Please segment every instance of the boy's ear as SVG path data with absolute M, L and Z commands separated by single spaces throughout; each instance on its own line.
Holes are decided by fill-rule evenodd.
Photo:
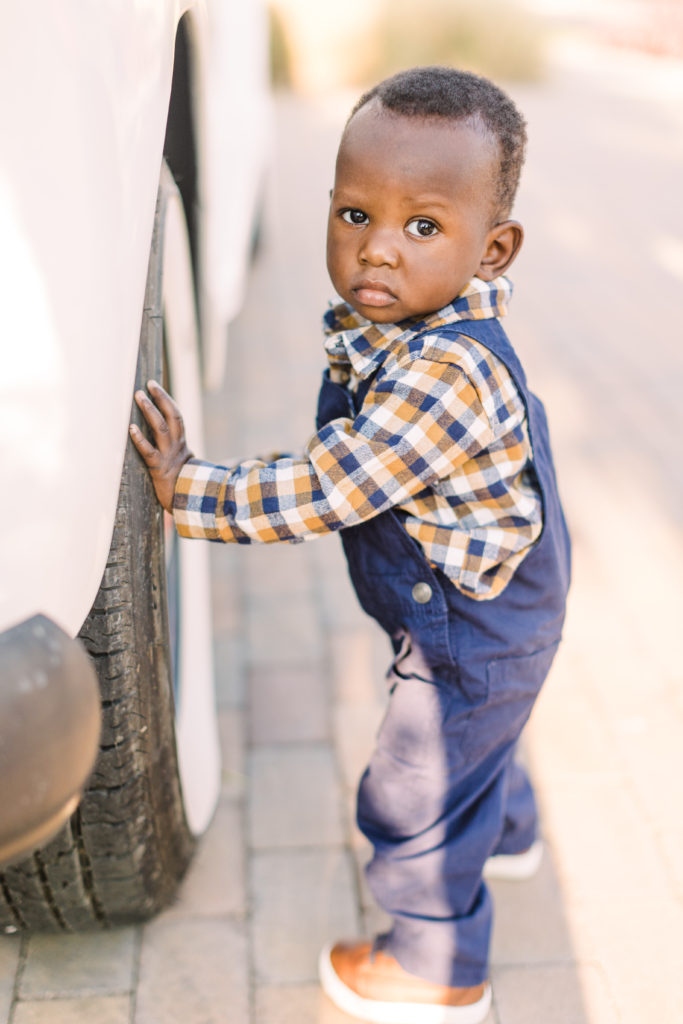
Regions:
M 523 240 L 523 228 L 519 222 L 512 220 L 507 220 L 492 227 L 487 236 L 486 247 L 480 264 L 475 276 L 486 281 L 491 281 L 505 272 L 515 259 L 521 247 Z

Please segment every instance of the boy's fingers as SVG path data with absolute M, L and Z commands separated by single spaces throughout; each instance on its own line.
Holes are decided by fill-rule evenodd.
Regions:
M 142 390 L 138 390 L 134 396 L 136 403 L 140 409 L 145 419 L 155 435 L 163 435 L 168 434 L 168 426 L 163 414 Z
M 140 430 L 135 424 L 131 424 L 129 428 L 131 439 L 136 448 L 149 467 L 158 465 L 159 452 L 144 436 Z
M 148 388 L 153 397 L 156 404 L 161 411 L 164 417 L 171 436 L 175 439 L 179 438 L 184 432 L 184 427 L 181 413 L 177 405 L 171 397 L 159 383 L 151 379 L 148 383 Z
M 153 378 L 147 381 L 147 386 L 149 391 L 171 401 L 172 400 L 170 395 L 156 379 Z

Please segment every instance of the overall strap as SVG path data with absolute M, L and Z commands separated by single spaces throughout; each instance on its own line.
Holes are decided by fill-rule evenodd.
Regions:
M 460 321 L 439 327 L 433 333 L 443 337 L 455 336 L 456 338 L 463 336 L 480 343 L 504 363 L 511 375 L 527 407 L 529 394 L 525 372 L 504 330 L 496 318 L 478 321 Z M 353 395 L 353 403 L 357 413 L 360 409 L 377 375 L 377 369 L 370 376 L 361 380 Z M 428 337 L 429 332 L 421 336 Z
M 463 336 L 478 342 L 494 354 L 507 368 L 526 403 L 528 388 L 526 376 L 523 367 L 502 326 L 497 319 L 460 321 L 442 326 L 433 332 L 443 337 L 456 336 Z

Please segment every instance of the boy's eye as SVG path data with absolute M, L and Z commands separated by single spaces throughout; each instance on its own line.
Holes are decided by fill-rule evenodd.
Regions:
M 430 237 L 438 232 L 438 227 L 432 220 L 425 218 L 416 218 L 407 224 L 406 229 L 409 234 L 418 237 Z
M 361 210 L 357 209 L 348 209 L 341 212 L 341 216 L 346 222 L 355 225 L 362 225 L 368 222 L 368 216 Z

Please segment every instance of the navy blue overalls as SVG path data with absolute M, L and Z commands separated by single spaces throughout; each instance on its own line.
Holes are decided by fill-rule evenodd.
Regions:
M 515 745 L 552 662 L 561 634 L 570 570 L 569 539 L 557 491 L 544 408 L 527 387 L 524 371 L 497 319 L 459 322 L 438 328 L 440 336 L 462 334 L 483 344 L 508 367 L 526 406 L 535 473 L 542 494 L 544 517 L 542 534 L 500 596 L 480 602 L 462 594 L 443 573 L 429 565 L 418 544 L 405 532 L 398 509 L 387 511 L 366 522 L 340 531 L 351 577 L 361 605 L 388 633 L 396 655 L 388 673 L 390 699 L 374 752 L 358 792 L 358 825 L 374 846 L 374 855 L 367 869 L 368 883 L 379 905 L 393 917 L 393 927 L 381 943 L 409 972 L 443 985 L 474 986 L 487 978 L 492 913 L 491 898 L 482 878 L 483 863 L 493 853 L 517 853 L 529 848 L 536 835 L 536 808 L 529 780 L 514 758 Z M 337 417 L 356 417 L 371 381 L 363 381 L 355 394 L 330 380 L 326 370 L 319 398 L 318 427 Z

